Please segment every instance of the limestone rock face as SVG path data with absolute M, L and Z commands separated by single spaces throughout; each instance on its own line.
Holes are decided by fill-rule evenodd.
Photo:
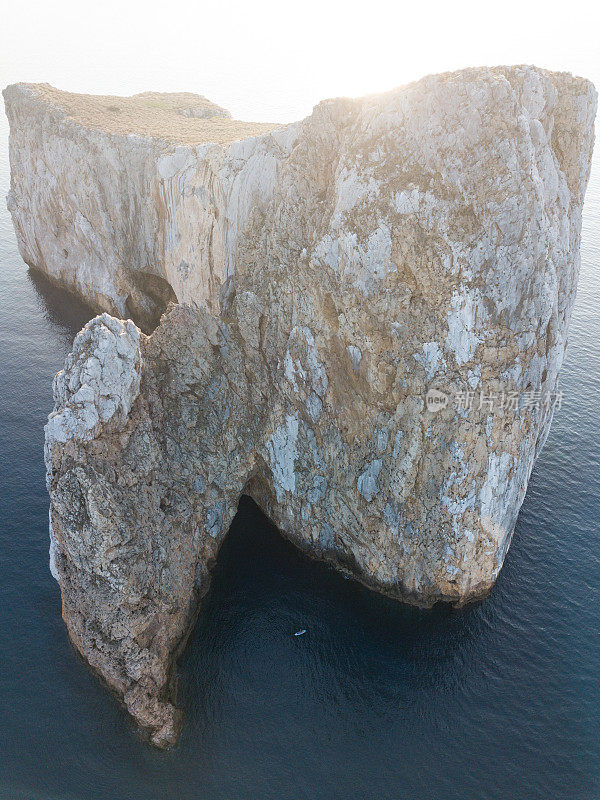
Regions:
M 48 85 L 14 84 L 3 91 L 10 128 L 11 187 L 8 201 L 22 258 L 59 285 L 78 293 L 93 307 L 120 317 L 130 317 L 147 332 L 155 327 L 170 301 L 213 303 L 225 274 L 225 240 L 236 223 L 234 209 L 225 209 L 225 195 L 248 155 L 248 144 L 262 139 L 243 139 L 274 129 L 275 125 L 232 121 L 227 111 L 197 95 L 146 93 L 129 97 L 79 95 L 59 91 Z M 238 202 L 252 204 L 252 195 Z M 218 177 L 223 159 L 223 181 Z
M 12 124 L 13 187 L 10 201 L 22 249 L 31 263 L 60 274 L 95 304 L 126 316 L 131 309 L 150 309 L 151 292 L 138 275 L 155 275 L 177 300 L 150 336 L 104 314 L 86 325 L 55 384 L 56 407 L 45 430 L 54 571 L 61 585 L 64 617 L 75 646 L 118 694 L 156 744 L 164 746 L 177 738 L 174 663 L 208 584 L 209 571 L 243 492 L 251 495 L 293 543 L 380 591 L 423 606 L 443 600 L 458 605 L 488 593 L 503 563 L 534 462 L 548 432 L 577 282 L 582 205 L 591 162 L 596 93 L 588 81 L 529 67 L 470 70 L 432 77 L 374 98 L 324 101 L 305 121 L 242 141 L 180 145 L 83 127 L 45 104 L 31 88 L 13 87 L 6 96 Z M 38 218 L 53 195 L 54 217 Z M 54 194 L 44 184 L 54 163 Z M 135 301 L 123 292 L 135 284 Z

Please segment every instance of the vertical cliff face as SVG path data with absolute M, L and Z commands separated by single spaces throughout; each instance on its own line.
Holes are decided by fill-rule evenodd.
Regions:
M 135 302 L 119 294 L 151 251 L 153 270 L 181 302 L 164 315 L 151 337 L 105 314 L 86 325 L 55 385 L 56 406 L 46 430 L 53 569 L 61 585 L 64 618 L 77 649 L 123 698 L 129 710 L 160 746 L 175 741 L 177 730 L 172 662 L 187 632 L 242 492 L 250 493 L 290 540 L 382 592 L 425 606 L 441 600 L 458 604 L 489 592 L 502 566 L 529 476 L 551 421 L 578 275 L 582 203 L 591 161 L 596 94 L 587 81 L 528 67 L 469 70 L 429 78 L 378 97 L 323 102 L 305 121 L 242 141 L 177 145 L 94 128 L 61 115 L 26 88 L 8 89 L 13 165 L 12 210 L 24 254 L 36 265 L 54 270 L 54 246 L 72 236 L 81 244 L 80 257 L 62 272 L 74 286 L 91 263 L 93 234 L 101 242 L 106 304 L 87 288 L 87 299 L 124 314 L 118 303 L 151 303 L 142 281 Z M 49 147 L 68 153 L 74 137 L 92 174 L 104 175 L 110 151 L 124 204 L 140 213 L 113 214 L 106 189 L 84 190 L 86 171 L 67 158 L 71 179 L 56 191 L 57 231 L 35 216 L 48 197 L 32 164 Z M 88 234 L 75 224 L 85 195 Z M 129 242 L 130 261 L 113 256 Z M 27 133 L 19 121 L 32 114 Z M 96 218 L 91 205 L 106 209 Z
M 154 329 L 169 302 L 197 302 L 218 309 L 218 290 L 226 275 L 226 227 L 222 230 L 217 220 L 237 211 L 225 208 L 223 180 L 232 181 L 247 155 L 243 143 L 232 140 L 257 135 L 276 126 L 232 121 L 224 110 L 195 95 L 145 93 L 129 98 L 74 95 L 43 85 L 16 84 L 3 91 L 10 125 L 11 188 L 8 201 L 23 259 L 58 284 L 76 292 L 98 310 L 133 319 L 147 331 Z M 217 177 L 226 156 L 232 176 Z M 242 201 L 252 204 L 252 195 Z

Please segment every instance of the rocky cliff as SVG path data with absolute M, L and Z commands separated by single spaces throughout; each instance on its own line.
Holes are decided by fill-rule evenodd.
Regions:
M 3 90 L 10 127 L 11 188 L 7 199 L 22 256 L 27 264 L 46 274 L 52 281 L 81 295 L 93 308 L 132 319 L 147 332 L 155 327 L 169 302 L 201 303 L 218 312 L 218 288 L 228 274 L 229 256 L 238 229 L 275 168 L 273 154 L 278 151 L 277 141 L 257 136 L 277 126 L 231 120 L 225 110 L 196 95 L 145 93 L 131 97 L 79 95 L 60 91 L 48 85 L 15 84 Z
M 243 492 L 250 494 L 294 543 L 382 592 L 426 607 L 440 600 L 458 604 L 488 593 L 502 567 L 533 464 L 550 426 L 578 276 L 582 203 L 590 167 L 597 94 L 586 80 L 527 67 L 468 70 L 435 76 L 377 97 L 324 101 L 301 123 L 252 133 L 219 115 L 219 136 L 210 117 L 178 115 L 193 127 L 156 136 L 149 121 L 109 124 L 104 113 L 90 119 L 46 88 L 15 86 L 5 91 L 11 127 L 12 186 L 9 201 L 24 258 L 100 307 L 136 320 L 149 330 L 170 299 L 176 301 L 150 336 L 104 313 L 84 327 L 55 383 L 55 408 L 46 427 L 46 457 L 51 505 L 51 566 L 61 586 L 64 619 L 75 646 L 118 694 L 156 745 L 168 745 L 178 734 L 173 664 L 208 585 L 209 571 Z

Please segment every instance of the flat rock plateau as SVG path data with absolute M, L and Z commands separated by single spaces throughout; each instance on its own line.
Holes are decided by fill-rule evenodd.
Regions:
M 374 97 L 323 101 L 304 121 L 284 126 L 236 122 L 221 108 L 196 95 L 146 93 L 129 98 L 72 95 L 45 85 L 15 84 L 3 92 L 10 124 L 11 189 L 8 200 L 23 260 L 103 313 L 84 327 L 54 385 L 55 407 L 47 423 L 45 452 L 50 503 L 51 568 L 61 587 L 64 620 L 74 646 L 117 694 L 155 745 L 166 747 L 177 740 L 176 662 L 209 584 L 210 569 L 244 492 L 250 495 L 299 549 L 329 562 L 376 590 L 423 607 L 442 601 L 458 605 L 486 595 L 501 569 L 534 463 L 549 431 L 578 278 L 581 216 L 593 145 L 596 93 L 589 81 L 528 66 L 470 69 L 434 76 Z

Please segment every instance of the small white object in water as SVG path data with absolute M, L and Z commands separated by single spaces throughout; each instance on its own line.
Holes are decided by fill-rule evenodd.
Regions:
M 293 636 L 299 636 L 304 634 L 305 632 L 306 634 L 306 629 L 302 629 L 293 634 L 295 635 Z

